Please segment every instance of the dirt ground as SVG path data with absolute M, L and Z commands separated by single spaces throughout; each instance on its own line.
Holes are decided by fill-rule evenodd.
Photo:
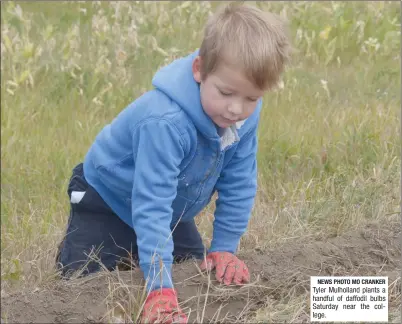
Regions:
M 357 231 L 323 241 L 313 241 L 306 239 L 293 240 L 271 250 L 263 251 L 251 251 L 240 255 L 248 266 L 252 275 L 252 283 L 241 287 L 223 287 L 213 280 L 213 274 L 209 277 L 200 273 L 194 263 L 174 265 L 173 277 L 183 309 L 190 313 L 190 322 L 247 322 L 255 313 L 256 309 L 279 302 L 283 304 L 290 303 L 297 298 L 304 297 L 305 303 L 303 310 L 298 317 L 291 320 L 295 323 L 309 322 L 309 297 L 310 275 L 374 275 L 389 276 L 389 312 L 397 311 L 400 303 L 400 224 L 397 220 L 380 224 L 370 224 Z M 67 323 L 130 322 L 128 314 L 138 313 L 138 303 L 143 295 L 141 275 L 138 270 L 99 275 L 65 282 L 57 282 L 38 288 L 34 291 L 21 291 L 1 296 L 2 323 Z

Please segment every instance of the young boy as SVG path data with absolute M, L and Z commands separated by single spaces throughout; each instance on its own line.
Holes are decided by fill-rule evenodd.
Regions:
M 189 258 L 203 259 L 201 269 L 216 269 L 216 279 L 227 285 L 249 282 L 247 266 L 234 255 L 241 237 L 246 230 L 254 201 L 257 184 L 256 153 L 257 149 L 257 129 L 264 92 L 276 86 L 289 56 L 289 43 L 281 20 L 275 16 L 246 5 L 229 4 L 217 11 L 208 21 L 200 49 L 186 57 L 176 60 L 156 73 L 152 82 L 154 89 L 144 94 L 133 102 L 99 133 L 82 163 L 75 167 L 68 187 L 71 209 L 66 236 L 60 247 L 58 258 L 64 277 L 85 265 L 84 274 L 99 270 L 99 263 L 86 259 L 91 250 L 99 252 L 97 256 L 107 269 L 114 270 L 124 258 L 137 259 L 147 281 L 148 296 L 143 311 L 142 321 L 155 322 L 159 315 L 166 316 L 166 321 L 187 322 L 187 317 L 179 307 L 171 276 L 171 264 Z M 214 192 L 218 193 L 211 246 L 204 260 L 204 247 L 193 218 L 208 204 Z

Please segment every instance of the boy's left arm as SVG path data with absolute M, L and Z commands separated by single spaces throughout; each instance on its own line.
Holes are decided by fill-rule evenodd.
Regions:
M 249 281 L 249 277 L 248 270 L 245 264 L 234 255 L 238 246 L 241 237 L 247 228 L 253 206 L 257 188 L 257 159 L 256 161 L 258 139 L 257 136 L 257 122 L 254 127 L 246 134 L 242 137 L 234 155 L 228 165 L 223 169 L 216 185 L 218 193 L 218 198 L 216 204 L 215 218 L 213 226 L 213 237 L 208 255 L 206 260 L 201 267 L 205 269 L 216 269 L 216 276 L 217 280 L 229 285 L 232 281 L 236 284 Z

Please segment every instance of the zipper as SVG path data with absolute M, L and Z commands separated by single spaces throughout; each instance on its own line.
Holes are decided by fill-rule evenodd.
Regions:
M 230 144 L 232 145 L 226 147 L 223 151 L 219 150 L 217 152 L 218 157 L 214 167 L 210 174 L 207 178 L 206 180 L 211 177 L 215 174 L 222 159 L 222 158 L 226 152 L 228 150 L 234 146 L 238 141 L 233 142 L 235 143 Z
M 226 151 L 233 147 L 239 141 L 236 137 L 236 139 L 232 144 L 228 146 L 222 151 L 220 150 L 220 146 L 219 144 L 219 149 L 216 151 L 217 157 L 215 164 L 213 168 L 209 174 L 203 179 L 201 188 L 200 188 L 197 199 L 198 200 L 203 190 L 205 184 L 210 178 L 214 176 L 216 172 Z

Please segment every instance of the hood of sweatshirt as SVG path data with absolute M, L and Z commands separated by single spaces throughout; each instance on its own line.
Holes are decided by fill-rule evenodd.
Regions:
M 219 136 L 215 125 L 211 119 L 204 111 L 201 103 L 200 92 L 200 86 L 194 79 L 192 71 L 192 65 L 193 61 L 198 54 L 198 50 L 189 55 L 178 59 L 166 66 L 161 68 L 153 77 L 152 84 L 155 88 L 163 92 L 180 106 L 187 114 L 193 122 L 198 131 L 206 137 L 210 139 L 219 140 Z

